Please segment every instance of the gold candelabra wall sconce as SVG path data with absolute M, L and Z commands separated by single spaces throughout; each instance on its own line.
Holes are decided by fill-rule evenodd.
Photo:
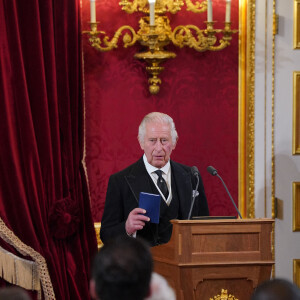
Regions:
M 147 62 L 146 70 L 148 71 L 150 77 L 148 80 L 150 94 L 157 94 L 160 89 L 161 79 L 158 77 L 164 68 L 160 65 L 168 59 L 176 57 L 176 54 L 167 50 L 165 47 L 171 43 L 181 48 L 187 46 L 199 52 L 210 51 L 219 51 L 229 46 L 232 38 L 232 34 L 238 32 L 238 30 L 232 30 L 230 21 L 231 5 L 231 0 L 224 0 L 226 3 L 224 29 L 215 29 L 213 18 L 213 0 L 205 0 L 201 2 L 189 0 L 121 0 L 119 4 L 125 12 L 130 14 L 136 12 L 142 12 L 147 14 L 139 20 L 139 30 L 136 32 L 131 26 L 127 25 L 122 26 L 117 30 L 112 38 L 109 38 L 104 31 L 99 31 L 98 26 L 99 22 L 96 21 L 96 0 L 90 0 L 91 19 L 90 25 L 91 30 L 82 32 L 89 34 L 89 41 L 92 47 L 102 52 L 109 51 L 118 47 L 118 43 L 121 36 L 123 37 L 123 44 L 124 48 L 131 46 L 138 42 L 148 50 L 137 53 L 133 57 Z M 180 25 L 172 30 L 169 18 L 164 14 L 167 12 L 174 14 L 181 10 L 185 2 L 187 10 L 196 13 L 200 13 L 207 12 L 206 29 L 201 29 L 194 25 Z

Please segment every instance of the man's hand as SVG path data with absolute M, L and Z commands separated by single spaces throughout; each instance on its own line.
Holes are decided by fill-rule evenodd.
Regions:
M 145 222 L 146 222 L 150 221 L 150 218 L 144 215 L 146 212 L 144 209 L 140 208 L 135 208 L 129 214 L 125 224 L 125 228 L 128 235 L 130 235 L 134 234 L 137 230 L 141 230 L 145 226 Z

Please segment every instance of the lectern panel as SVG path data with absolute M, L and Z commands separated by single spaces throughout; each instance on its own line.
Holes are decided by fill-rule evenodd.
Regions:
M 273 263 L 271 248 L 271 236 L 273 220 L 269 219 L 253 219 L 249 220 L 211 220 L 203 221 L 172 220 L 173 226 L 173 231 L 170 243 L 151 248 L 155 264 L 155 271 L 166 277 L 170 284 L 176 291 L 177 300 L 207 300 L 221 294 L 222 289 L 233 295 L 240 300 L 249 300 L 254 288 L 261 282 L 270 278 L 271 270 Z
M 199 253 L 220 252 L 224 253 L 224 252 L 259 251 L 259 233 L 227 233 L 225 234 L 217 233 L 214 234 L 192 234 L 192 252 L 194 253 L 198 252 Z

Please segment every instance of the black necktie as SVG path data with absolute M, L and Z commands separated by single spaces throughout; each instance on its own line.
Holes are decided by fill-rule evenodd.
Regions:
M 157 185 L 160 190 L 165 197 L 166 201 L 168 198 L 169 193 L 168 188 L 166 182 L 162 176 L 162 172 L 161 170 L 157 170 L 154 172 L 158 175 L 157 184 Z

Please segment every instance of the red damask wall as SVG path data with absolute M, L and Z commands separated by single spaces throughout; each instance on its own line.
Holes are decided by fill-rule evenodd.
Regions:
M 236 214 L 219 179 L 211 176 L 206 171 L 207 165 L 213 165 L 223 178 L 236 202 L 238 198 L 238 34 L 234 34 L 230 47 L 218 52 L 197 52 L 191 49 L 180 49 L 171 46 L 167 49 L 174 51 L 177 57 L 164 63 L 165 69 L 161 75 L 162 83 L 159 95 L 152 95 L 148 92 L 147 75 L 144 64 L 133 57 L 140 49 L 139 44 L 127 49 L 121 47 L 109 52 L 98 52 L 89 45 L 87 36 L 83 36 L 84 66 L 85 70 L 86 130 L 86 161 L 91 199 L 91 204 L 94 221 L 101 221 L 104 205 L 107 182 L 110 175 L 124 168 L 141 157 L 142 153 L 137 140 L 137 129 L 144 115 L 153 111 L 159 111 L 169 114 L 174 119 L 179 136 L 178 144 L 172 155 L 172 159 L 191 166 L 197 166 L 203 178 L 211 215 L 231 215 Z M 119 0 L 102 0 L 96 2 L 97 18 L 101 27 L 110 37 L 121 26 L 127 24 L 133 26 L 137 31 L 140 14 L 127 14 L 120 9 Z M 189 12 L 183 7 L 182 11 L 175 15 L 169 15 L 172 28 L 180 24 L 195 24 L 202 28 L 206 17 L 206 13 L 200 15 Z M 214 27 L 222 28 L 225 16 L 225 0 L 213 0 L 214 19 L 219 20 Z M 82 5 L 83 29 L 88 31 L 89 13 L 89 0 L 83 0 Z M 232 28 L 238 29 L 238 0 L 232 0 L 231 14 L 232 18 Z

